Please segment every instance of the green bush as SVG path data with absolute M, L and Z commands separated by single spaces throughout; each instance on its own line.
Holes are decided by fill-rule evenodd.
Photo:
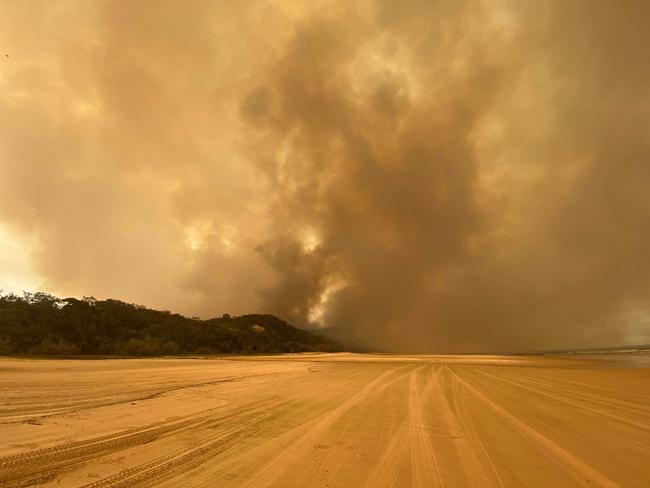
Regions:
M 98 300 L 93 297 L 62 299 L 43 293 L 21 295 L 0 295 L 0 355 L 15 354 L 33 354 L 58 356 L 88 354 L 136 356 L 233 353 L 241 354 L 339 350 L 339 346 L 333 342 L 292 326 L 272 315 L 254 315 L 232 316 L 225 314 L 221 317 L 204 321 L 114 300 Z

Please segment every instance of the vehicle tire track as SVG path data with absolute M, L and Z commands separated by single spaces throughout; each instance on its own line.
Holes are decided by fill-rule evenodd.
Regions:
M 570 473 L 578 482 L 582 483 L 586 480 L 590 480 L 594 485 L 609 488 L 619 487 L 620 486 L 598 471 L 573 455 L 524 422 L 481 392 L 456 374 L 452 372 L 463 387 L 476 398 L 481 401 L 496 414 L 507 420 L 525 436 L 551 455 L 565 467 L 568 473 Z
M 96 482 L 87 486 L 94 487 L 144 486 L 154 482 L 158 483 L 175 475 L 180 471 L 185 472 L 199 465 L 220 452 L 224 451 L 230 446 L 229 441 L 236 439 L 238 434 L 251 427 L 259 424 L 278 414 L 280 407 L 292 403 L 291 399 L 278 403 L 267 404 L 261 408 L 269 409 L 273 407 L 271 411 L 260 416 L 244 422 L 233 428 L 213 435 L 190 446 L 160 457 L 146 463 L 126 469 L 115 475 Z M 352 380 L 356 377 L 365 374 L 361 372 L 354 376 Z
M 294 460 L 296 454 L 302 451 L 306 445 L 313 442 L 337 420 L 353 406 L 366 399 L 369 395 L 378 393 L 396 382 L 400 381 L 406 375 L 384 382 L 387 377 L 402 368 L 396 368 L 388 371 L 364 386 L 361 390 L 354 394 L 340 405 L 315 422 L 309 429 L 296 437 L 292 434 L 295 440 L 280 454 L 256 473 L 243 484 L 241 488 L 265 488 L 271 485 L 289 466 Z
M 503 377 L 522 382 L 535 384 L 549 391 L 554 392 L 559 395 L 579 402 L 588 402 L 585 404 L 599 405 L 605 407 L 615 407 L 617 411 L 624 411 L 636 415 L 643 415 L 650 416 L 650 408 L 646 405 L 629 402 L 617 398 L 605 397 L 601 394 L 599 395 L 587 393 L 580 393 L 574 388 L 564 388 L 556 384 L 550 383 L 531 377 L 522 378 L 519 374 L 505 373 L 501 371 L 496 372 L 492 371 L 490 374 L 495 375 L 495 377 Z M 645 423 L 642 428 L 650 429 Z M 483 374 L 488 374 L 488 373 L 478 370 Z
M 30 404 L 31 410 L 25 413 L 15 414 L 14 411 L 21 411 L 21 408 L 5 409 L 0 417 L 3 419 L 0 423 L 4 424 L 19 423 L 23 422 L 27 419 L 36 417 L 42 419 L 74 412 L 118 405 L 127 403 L 143 401 L 154 399 L 169 393 L 181 390 L 211 386 L 222 383 L 228 383 L 260 375 L 249 375 L 245 376 L 238 376 L 226 377 L 216 380 L 197 383 L 176 385 L 165 388 L 153 388 L 134 396 L 126 396 L 119 399 L 112 397 L 109 399 L 99 399 L 92 401 L 85 401 L 71 402 L 52 410 L 49 405 L 60 405 L 60 403 Z
M 209 469 L 196 473 L 191 472 L 196 466 L 187 467 L 178 475 L 183 475 L 185 486 L 204 486 L 214 484 L 215 477 L 222 478 L 251 463 L 251 458 L 262 458 L 286 447 L 286 444 L 291 442 L 305 430 L 306 426 L 311 425 L 311 420 L 321 414 L 319 411 L 314 409 L 315 405 L 308 403 L 315 398 L 320 399 L 315 406 L 328 402 L 322 398 L 323 393 L 318 391 L 312 391 L 306 399 L 304 394 L 298 396 L 297 406 L 289 411 L 292 417 L 300 418 L 303 412 L 310 415 L 309 420 L 288 430 L 281 425 L 276 426 L 271 430 L 269 425 L 264 426 L 266 431 L 276 432 L 285 431 L 279 436 L 275 435 L 271 438 L 260 442 L 255 446 L 233 455 L 223 460 L 216 460 L 212 457 Z M 346 381 L 339 387 L 343 391 L 348 391 L 362 378 L 367 375 L 367 372 L 361 372 L 347 377 Z M 172 478 L 175 474 L 170 472 L 165 476 L 166 480 Z M 339 388 L 333 388 L 335 392 Z
M 262 409 L 263 413 L 241 422 L 237 425 L 208 437 L 189 446 L 177 450 L 148 462 L 122 471 L 112 476 L 83 486 L 85 488 L 132 487 L 155 481 L 157 477 L 167 475 L 175 468 L 181 467 L 185 468 L 191 463 L 199 464 L 205 461 L 205 457 L 212 456 L 228 448 L 228 441 L 235 440 L 238 434 L 253 425 L 261 423 L 269 417 L 276 415 L 276 408 L 290 402 L 283 402 L 274 406 L 273 410 L 268 407 Z
M 427 487 L 444 486 L 440 472 L 439 464 L 430 440 L 429 431 L 423 417 L 422 408 L 422 399 L 428 397 L 435 383 L 433 378 L 429 377 L 425 388 L 421 394 L 417 384 L 416 370 L 411 374 L 409 384 L 409 425 L 412 480 L 415 487 Z
M 407 451 L 403 446 L 408 443 L 409 429 L 409 425 L 408 420 L 405 420 L 398 429 L 364 482 L 361 488 L 389 488 L 393 486 L 402 467 L 406 458 Z
M 533 388 L 524 384 L 519 381 L 512 381 L 500 375 L 487 373 L 478 371 L 480 374 L 492 379 L 506 383 L 520 389 L 524 389 L 546 398 L 575 407 L 578 412 L 591 412 L 597 415 L 600 415 L 635 428 L 639 428 L 643 430 L 650 430 L 650 426 L 644 423 L 640 423 L 593 407 L 588 403 L 580 401 L 578 402 L 561 397 L 562 394 L 545 392 L 542 390 Z M 617 435 L 610 431 L 610 436 L 616 437 L 619 441 L 630 445 L 647 452 L 650 452 L 650 445 L 638 442 L 625 436 Z M 565 415 L 575 420 L 573 421 L 589 424 L 582 415 L 578 417 L 570 415 L 568 411 Z
M 497 487 L 505 487 L 499 475 L 474 426 L 473 422 L 461 405 L 457 394 L 458 384 L 447 366 L 442 366 L 433 373 L 437 389 L 440 393 L 436 406 L 454 446 L 457 461 L 467 466 L 464 473 L 470 486 Z M 449 394 L 445 393 L 443 372 L 446 372 L 449 379 Z M 485 462 L 481 462 L 482 457 Z
M 646 407 L 648 402 L 650 401 L 650 395 L 646 395 L 638 393 L 625 391 L 621 390 L 617 390 L 588 383 L 554 377 L 536 373 L 534 377 L 539 381 L 546 380 L 558 385 L 567 385 L 568 391 L 582 390 L 587 391 L 591 390 L 598 395 L 603 395 L 604 392 L 612 396 L 617 399 L 624 395 L 627 397 L 635 397 L 641 400 L 644 403 L 631 403 L 637 406 Z
M 423 484 L 428 482 L 442 487 L 439 467 L 424 422 L 421 410 L 421 400 L 428 397 L 433 386 L 433 382 L 429 381 L 422 394 L 418 393 L 416 378 L 417 373 L 422 367 L 412 370 L 409 379 L 409 394 L 408 417 L 399 425 L 392 438 L 368 474 L 362 488 L 389 488 L 394 485 L 406 459 L 407 450 L 403 447 L 406 443 L 410 445 L 412 476 L 416 487 L 437 486 L 433 484 Z M 433 470 L 429 469 L 433 466 Z
M 150 442 L 160 437 L 179 433 L 192 428 L 199 428 L 260 408 L 266 402 L 255 402 L 235 411 L 230 411 L 216 417 L 208 412 L 224 408 L 222 407 L 211 409 L 186 417 L 176 417 L 146 425 L 127 429 L 111 434 L 85 440 L 66 443 L 30 452 L 5 457 L 0 459 L 0 483 L 17 486 L 27 486 L 36 480 L 49 476 L 50 473 L 54 473 L 89 460 L 109 453 Z
M 584 400 L 579 400 L 569 397 L 561 390 L 559 391 L 546 386 L 546 391 L 543 389 L 533 388 L 521 382 L 513 381 L 495 373 L 489 374 L 482 371 L 478 371 L 479 374 L 510 384 L 518 388 L 522 388 L 548 398 L 594 413 L 598 415 L 604 416 L 643 430 L 650 430 L 650 425 L 632 420 L 598 408 L 594 407 L 592 403 Z M 532 380 L 530 382 L 535 384 L 536 382 Z

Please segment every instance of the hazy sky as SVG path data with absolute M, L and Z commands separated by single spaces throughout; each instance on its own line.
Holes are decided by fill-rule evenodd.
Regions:
M 0 2 L 0 289 L 44 289 L 59 295 L 112 297 L 203 317 L 225 313 L 272 312 L 298 325 L 310 323 L 341 327 L 375 346 L 398 351 L 488 351 L 650 342 L 650 63 L 648 58 L 650 3 L 645 0 L 521 0 L 223 1 L 24 1 Z

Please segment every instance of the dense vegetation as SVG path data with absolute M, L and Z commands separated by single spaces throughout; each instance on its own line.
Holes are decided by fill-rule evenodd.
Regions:
M 20 296 L 14 294 L 0 295 L 0 354 L 66 355 L 104 355 L 137 356 L 234 353 L 270 353 L 338 350 L 337 344 L 330 340 L 293 327 L 277 317 L 270 315 L 247 315 L 232 317 L 227 314 L 220 318 L 200 320 L 110 299 L 102 301 L 89 297 L 80 300 L 72 298 L 61 299 L 45 293 L 26 293 Z

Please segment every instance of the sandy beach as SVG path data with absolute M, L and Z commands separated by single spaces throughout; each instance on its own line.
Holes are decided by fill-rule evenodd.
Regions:
M 147 486 L 292 487 L 532 487 L 597 486 L 645 487 L 650 485 L 650 368 L 604 359 L 521 356 L 401 356 L 334 354 L 310 354 L 216 359 L 41 360 L 0 358 L 0 486 L 127 487 Z

